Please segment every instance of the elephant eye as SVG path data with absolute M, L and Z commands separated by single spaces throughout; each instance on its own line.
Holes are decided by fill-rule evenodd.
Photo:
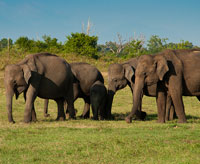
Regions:
M 117 82 L 117 79 L 113 79 L 114 82 Z

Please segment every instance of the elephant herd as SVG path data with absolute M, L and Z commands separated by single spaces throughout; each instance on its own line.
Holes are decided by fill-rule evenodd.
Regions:
M 137 58 L 133 58 L 121 64 L 111 64 L 108 69 L 108 90 L 104 84 L 104 79 L 100 71 L 95 67 L 87 63 L 68 63 L 63 59 L 55 55 L 48 53 L 42 53 L 29 55 L 23 60 L 16 64 L 6 66 L 4 76 L 4 81 L 6 92 L 6 102 L 9 122 L 15 123 L 12 114 L 12 100 L 15 93 L 16 99 L 23 91 L 25 102 L 24 122 L 26 123 L 37 120 L 35 111 L 34 102 L 37 96 L 41 98 L 45 99 L 44 112 L 45 116 L 48 116 L 48 99 L 52 99 L 56 101 L 58 111 L 56 120 L 66 120 L 66 113 L 69 114 L 69 118 L 74 119 L 76 118 L 76 113 L 74 107 L 74 101 L 78 98 L 83 98 L 85 103 L 81 118 L 90 118 L 90 106 L 91 106 L 94 120 L 112 119 L 111 109 L 114 96 L 117 91 L 124 88 L 128 85 L 131 89 L 133 97 L 133 104 L 131 112 L 125 119 L 127 123 L 131 123 L 134 115 L 138 118 L 144 120 L 147 114 L 141 110 L 143 95 L 156 97 L 158 113 L 158 122 L 163 123 L 169 119 L 170 108 L 175 109 L 179 123 L 186 123 L 186 118 L 182 96 L 196 96 L 200 102 L 200 50 L 165 50 L 159 53 L 152 55 L 143 55 Z

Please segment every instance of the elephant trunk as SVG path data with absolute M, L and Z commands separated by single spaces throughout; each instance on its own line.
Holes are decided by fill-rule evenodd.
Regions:
M 139 107 L 142 102 L 141 103 L 143 90 L 144 84 L 144 79 L 142 79 L 136 78 L 135 81 L 135 85 L 133 93 L 133 105 L 131 113 L 126 117 L 126 121 L 127 123 L 131 123 L 132 121 L 133 114 L 134 115 L 136 114 L 138 117 L 140 114 L 138 110 Z
M 8 115 L 8 118 L 9 122 L 14 123 L 16 122 L 13 120 L 12 111 L 12 102 L 14 94 L 14 90 L 10 87 L 6 86 L 6 103 Z
M 115 92 L 116 91 L 110 90 L 108 89 L 107 101 L 105 102 L 107 102 L 106 105 L 106 114 L 107 112 L 106 116 L 107 114 L 106 118 L 108 119 L 112 119 L 111 111 L 112 107 L 113 100 Z

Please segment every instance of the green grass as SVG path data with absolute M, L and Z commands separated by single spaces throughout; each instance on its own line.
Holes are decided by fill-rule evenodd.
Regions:
M 157 112 L 155 98 L 144 97 L 143 102 L 143 109 L 148 115 L 146 121 L 135 121 L 131 124 L 127 124 L 123 119 L 131 109 L 132 103 L 132 96 L 129 88 L 118 91 L 114 99 L 112 111 L 116 118 L 114 121 L 106 121 L 80 120 L 81 119 L 59 122 L 55 121 L 57 113 L 57 108 L 54 101 L 50 101 L 49 110 L 50 118 L 43 118 L 43 100 L 38 98 L 35 103 L 38 122 L 29 124 L 23 123 L 24 105 L 23 97 L 21 94 L 18 100 L 14 100 L 13 105 L 13 113 L 15 124 L 8 123 L 7 116 L 5 96 L 5 91 L 3 87 L 3 72 L 0 72 L 0 163 L 30 163 L 48 163 L 52 164 L 57 163 L 77 164 L 98 163 L 120 164 L 127 163 L 147 163 L 153 164 L 157 163 L 184 164 L 200 164 L 200 104 L 195 97 L 184 97 L 184 101 L 188 122 L 187 124 L 177 124 L 177 120 L 170 121 L 165 124 L 160 124 L 156 123 L 157 117 Z M 78 116 L 82 113 L 84 102 L 79 98 L 75 103 L 75 107 L 78 111 Z

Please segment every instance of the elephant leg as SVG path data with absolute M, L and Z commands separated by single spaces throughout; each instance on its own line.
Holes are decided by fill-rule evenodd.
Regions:
M 186 120 L 186 116 L 185 115 L 183 102 L 182 97 L 178 98 L 182 100 L 178 100 L 176 103 L 174 100 L 175 111 L 177 115 L 178 118 L 178 122 L 181 123 L 186 123 L 187 121 Z
M 66 99 L 69 113 L 69 118 L 71 119 L 75 119 L 76 118 L 75 114 L 74 103 L 73 98 L 72 100 L 68 99 L 67 100 Z
M 24 122 L 27 123 L 31 122 L 32 118 L 32 111 L 34 108 L 34 103 L 37 93 L 36 94 L 36 89 L 31 85 L 30 85 L 26 93 L 26 97 L 25 95 L 26 99 L 25 111 L 24 116 Z M 35 110 L 34 111 L 35 113 Z
M 64 109 L 66 110 L 65 114 L 66 112 L 66 118 L 69 118 L 69 111 L 68 106 L 66 101 L 64 101 Z
M 73 88 L 74 87 L 70 88 L 69 87 L 68 94 L 65 100 L 67 103 L 67 111 L 69 111 L 69 118 L 71 119 L 75 119 L 76 118 L 75 114 L 74 103 L 74 99 Z
M 51 115 L 49 114 L 48 113 L 48 107 L 49 99 L 45 99 L 44 102 L 44 117 L 49 117 Z
M 187 122 L 186 119 L 184 108 L 184 106 L 182 96 L 182 85 L 178 83 L 181 83 L 176 81 L 178 80 L 173 80 L 173 81 L 171 80 L 169 84 L 170 87 L 169 88 L 170 95 L 171 95 L 175 110 L 176 113 L 178 117 L 178 122 L 181 123 L 185 123 Z M 176 86 L 175 86 L 171 84 L 176 84 Z
M 33 103 L 33 107 L 31 113 L 32 113 L 31 116 L 31 121 L 32 121 L 36 122 L 37 120 L 35 109 L 34 105 Z M 25 102 L 26 102 L 26 92 L 27 92 L 26 90 L 23 94 Z
M 141 95 L 141 96 L 138 109 L 136 113 L 136 119 L 141 120 L 145 120 L 146 116 L 146 112 L 143 112 L 142 109 L 142 101 L 143 95 Z
M 184 106 L 182 98 L 182 96 L 179 96 L 179 98 L 173 97 L 173 100 L 176 114 L 177 114 L 179 124 L 180 123 L 186 123 L 186 121 L 187 123 L 185 114 L 184 110 Z
M 112 107 L 112 106 L 114 95 L 115 93 L 112 91 L 108 91 L 107 101 L 106 106 L 106 118 L 107 120 L 111 120 L 114 119 L 114 115 L 113 117 L 111 113 Z
M 92 103 L 92 107 L 93 117 L 94 120 L 98 120 L 98 112 L 99 104 Z
M 64 108 L 66 111 L 66 116 L 69 117 L 69 107 L 68 109 L 67 101 L 65 101 L 64 104 Z M 74 95 L 74 98 L 73 103 L 77 100 L 78 96 L 77 91 Z M 77 110 L 75 110 L 75 115 L 77 112 Z
M 172 104 L 170 110 L 169 116 L 169 120 L 173 120 L 176 116 L 176 115 L 173 103 Z
M 85 103 L 84 108 L 82 115 L 83 118 L 86 119 L 90 117 L 90 101 L 89 97 L 85 98 L 84 99 Z
M 158 123 L 165 123 L 166 106 L 166 93 L 162 90 L 162 86 L 158 83 L 158 88 L 156 100 L 157 101 L 158 117 Z
M 172 100 L 170 95 L 167 95 L 166 106 L 166 110 L 165 121 L 169 121 L 170 120 L 170 116 L 172 105 Z
M 33 103 L 32 116 L 31 121 L 36 122 L 37 120 L 35 109 L 34 105 Z
M 56 120 L 58 121 L 62 121 L 66 119 L 64 111 L 64 99 L 60 98 L 62 99 L 56 99 L 56 101 L 58 108 L 58 114 Z
M 79 84 L 75 83 L 73 85 L 73 91 L 70 91 L 69 94 L 72 94 L 71 92 L 73 92 L 73 100 L 72 98 L 74 104 L 75 100 L 76 101 L 79 95 L 79 90 L 78 85 Z M 66 110 L 66 117 L 69 118 L 70 118 L 69 109 L 69 107 L 67 101 L 65 101 L 64 106 L 64 107 Z M 71 99 L 71 96 L 69 96 L 69 99 Z M 70 100 L 69 100 L 70 102 L 72 101 Z M 76 116 L 76 111 L 75 114 Z
M 106 99 L 103 99 L 102 105 L 101 103 L 99 110 L 100 114 L 100 120 L 102 120 L 106 119 L 106 110 L 105 109 Z
M 136 115 L 136 119 L 139 120 L 144 120 L 146 117 L 146 112 L 143 112 L 142 109 L 142 102 L 143 94 L 141 94 L 141 96 L 139 104 L 138 110 L 135 115 Z M 132 94 L 133 97 L 134 84 L 132 83 L 131 83 L 131 87 L 130 87 Z

